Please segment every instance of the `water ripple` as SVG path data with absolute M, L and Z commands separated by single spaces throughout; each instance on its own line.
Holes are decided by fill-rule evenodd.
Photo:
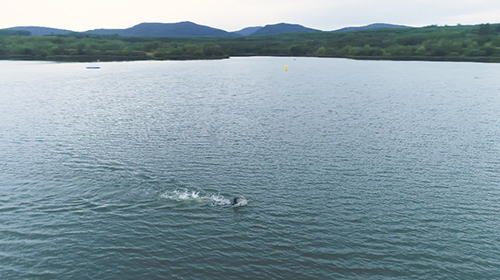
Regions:
M 390 278 L 433 279 L 494 279 L 498 277 L 500 238 L 498 175 L 499 130 L 498 65 L 488 64 L 360 61 L 300 58 L 238 58 L 220 61 L 104 63 L 99 71 L 90 73 L 79 63 L 0 62 L 10 67 L 1 67 L 0 122 L 0 279 L 325 279 L 381 279 Z M 234 197 L 244 196 L 250 201 L 244 207 L 226 208 Z M 281 71 L 285 62 L 293 71 Z

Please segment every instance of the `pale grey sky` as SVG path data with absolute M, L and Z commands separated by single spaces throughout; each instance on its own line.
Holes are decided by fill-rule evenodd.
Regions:
M 155 22 L 172 23 L 182 21 L 191 21 L 199 24 L 231 31 L 239 30 L 246 27 L 287 22 L 327 31 L 349 26 L 359 26 L 374 23 L 386 23 L 407 25 L 417 27 L 435 24 L 440 25 L 500 23 L 500 1 L 496 0 L 333 0 L 211 0 L 91 0 L 79 1 L 57 0 L 16 0 L 3 3 L 0 12 L 0 28 L 19 26 L 42 26 L 81 31 L 99 28 L 127 28 L 142 22 Z

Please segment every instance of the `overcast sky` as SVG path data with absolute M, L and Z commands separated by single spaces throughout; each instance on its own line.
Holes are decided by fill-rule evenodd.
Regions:
M 374 23 L 386 23 L 407 25 L 417 27 L 435 24 L 444 25 L 492 23 L 500 23 L 500 0 L 494 0 L 251 0 L 119 0 L 87 0 L 79 1 L 57 0 L 13 0 L 2 3 L 0 13 L 0 28 L 19 26 L 40 26 L 82 31 L 99 28 L 127 28 L 142 22 L 155 22 L 172 23 L 182 21 L 189 21 L 228 31 L 234 31 L 251 26 L 260 26 L 282 22 L 299 24 L 312 28 L 328 31 L 350 26 L 359 26 Z

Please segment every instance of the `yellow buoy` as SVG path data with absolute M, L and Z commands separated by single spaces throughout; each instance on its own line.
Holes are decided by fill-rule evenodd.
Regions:
M 285 66 L 285 71 L 289 70 L 288 69 L 288 66 L 286 64 Z

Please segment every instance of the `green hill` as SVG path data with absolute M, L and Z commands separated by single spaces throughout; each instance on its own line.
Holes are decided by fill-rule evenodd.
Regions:
M 262 28 L 262 26 L 258 26 L 254 27 L 248 27 L 238 31 L 232 32 L 233 33 L 240 36 L 247 36 L 251 35 L 257 31 L 258 30 Z
M 103 35 L 109 35 L 116 34 L 123 37 L 230 37 L 235 35 L 223 30 L 197 24 L 190 22 L 180 22 L 178 23 L 142 23 L 126 29 L 97 29 L 88 31 L 84 33 Z
M 374 23 L 376 24 L 365 25 L 367 26 L 353 27 L 347 27 L 332 31 L 333 32 L 350 32 L 363 31 L 376 29 L 389 28 L 410 28 L 412 27 L 401 25 L 397 25 L 381 23 Z
M 269 25 L 263 26 L 265 27 L 260 28 L 250 35 L 251 36 L 255 36 L 274 35 L 278 34 L 297 33 L 311 32 L 320 31 L 315 29 L 307 28 L 301 25 L 296 24 L 278 23 L 280 24 Z
M 57 35 L 66 35 L 72 33 L 73 33 L 73 31 L 62 29 L 44 27 L 32 26 L 22 26 L 18 27 L 7 28 L 7 30 L 25 31 L 30 32 L 31 35 L 36 36 Z

